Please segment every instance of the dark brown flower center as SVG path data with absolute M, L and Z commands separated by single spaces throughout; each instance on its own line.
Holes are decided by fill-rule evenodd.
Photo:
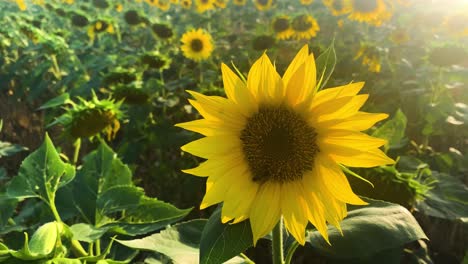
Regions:
M 278 18 L 274 21 L 273 26 L 273 28 L 275 32 L 282 32 L 288 29 L 289 27 L 289 20 L 286 18 Z
M 267 6 L 269 2 L 269 0 L 257 0 L 257 3 L 262 6 Z
M 300 32 L 304 32 L 310 30 L 312 26 L 312 23 L 309 21 L 307 16 L 305 15 L 302 15 L 295 17 L 293 21 L 292 22 L 292 27 L 295 31 Z
M 297 113 L 292 109 L 282 105 L 280 106 L 263 106 L 252 116 L 248 119 L 245 127 L 241 132 L 240 138 L 242 142 L 243 152 L 251 172 L 253 181 L 261 183 L 269 181 L 281 183 L 293 181 L 301 179 L 304 172 L 312 169 L 315 155 L 319 151 L 316 141 L 317 132 Z
M 195 52 L 199 52 L 203 50 L 203 42 L 199 39 L 193 39 L 190 44 L 191 49 Z

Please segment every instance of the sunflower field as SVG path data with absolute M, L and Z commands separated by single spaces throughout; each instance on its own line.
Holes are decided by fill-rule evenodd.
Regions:
M 419 263 L 468 264 L 468 1 L 462 0 L 47 0 L 0 0 L 0 263 L 100 264 L 137 263 L 158 264 L 289 263 Z

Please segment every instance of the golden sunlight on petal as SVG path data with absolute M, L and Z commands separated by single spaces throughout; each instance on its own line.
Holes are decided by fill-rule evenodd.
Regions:
M 226 65 L 222 62 L 221 67 L 222 75 L 224 87 L 225 92 L 228 98 L 237 104 L 243 106 L 238 109 L 246 116 L 248 116 L 257 109 L 257 105 L 251 93 L 247 88 L 246 84 Z
M 254 247 L 258 240 L 269 233 L 278 222 L 281 215 L 280 207 L 281 195 L 281 185 L 276 183 L 266 182 L 259 189 L 256 197 L 252 205 L 250 216 L 251 228 L 252 228 Z
M 298 181 L 293 181 L 293 182 L 282 184 L 281 189 L 281 209 L 286 229 L 288 230 L 301 245 L 305 245 L 305 229 L 308 222 L 307 214 L 308 208 L 307 202 L 304 196 L 304 190 L 303 192 L 302 182 Z
M 349 96 L 354 96 L 363 88 L 364 84 L 364 82 L 356 82 L 358 83 L 353 83 L 337 87 L 324 89 L 318 92 L 314 98 L 314 102 L 313 100 L 311 107 L 315 107 L 327 101 L 333 100 L 339 98 Z
M 284 92 L 283 86 L 283 82 L 267 55 L 263 54 L 253 65 L 248 74 L 247 84 L 248 88 L 254 95 L 259 103 L 260 104 L 264 102 L 271 102 L 278 103 L 282 100 Z
M 385 155 L 386 154 L 379 149 L 376 149 L 364 151 L 360 151 L 351 149 L 343 149 L 339 152 L 333 153 L 329 153 L 329 156 L 336 162 L 342 164 L 346 166 L 355 167 L 365 167 L 365 168 L 378 166 L 383 165 L 395 164 L 395 161 Z
M 235 136 L 229 136 L 224 135 L 218 136 L 206 137 L 193 141 L 181 147 L 182 150 L 190 153 L 193 155 L 207 159 L 214 158 L 220 155 L 224 155 L 233 151 L 240 152 L 241 143 L 239 138 Z

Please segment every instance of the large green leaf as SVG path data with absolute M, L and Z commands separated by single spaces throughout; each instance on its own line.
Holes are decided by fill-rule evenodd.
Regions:
M 46 134 L 43 144 L 23 161 L 19 170 L 19 174 L 15 177 L 13 179 L 7 189 L 7 193 L 10 197 L 14 197 L 19 199 L 35 197 L 43 200 L 49 203 L 53 203 L 53 199 L 58 188 L 62 187 L 71 181 L 75 175 L 75 168 L 71 165 L 63 162 L 60 157 L 48 135 Z
M 399 109 L 398 109 L 393 118 L 387 121 L 381 126 L 373 132 L 372 136 L 388 140 L 388 142 L 385 146 L 385 149 L 399 148 L 406 144 L 405 139 L 405 134 L 407 123 L 407 119 L 404 113 Z
M 85 156 L 82 168 L 78 171 L 76 179 L 70 186 L 70 192 L 62 192 L 63 197 L 69 197 L 72 192 L 74 204 L 64 203 L 63 206 L 75 206 L 77 211 L 87 223 L 94 226 L 93 236 L 82 238 L 87 240 L 98 238 L 109 230 L 116 233 L 128 235 L 136 235 L 145 234 L 162 228 L 181 219 L 189 213 L 191 209 L 179 209 L 172 205 L 146 196 L 141 188 L 136 187 L 133 183 L 131 171 L 103 141 L 98 149 Z
M 423 214 L 443 219 L 456 220 L 466 223 L 468 223 L 468 188 L 462 181 L 450 175 L 433 171 L 433 175 L 438 181 L 435 187 L 429 191 L 425 200 L 419 202 L 416 207 Z
M 97 210 L 97 202 L 100 195 L 108 189 L 115 186 L 133 186 L 131 172 L 129 168 L 120 161 L 115 153 L 102 141 L 97 150 L 93 151 L 84 157 L 84 161 L 82 167 L 77 173 L 77 177 L 71 186 L 73 195 L 74 204 L 86 222 L 93 224 L 97 224 L 102 220 L 102 215 L 96 214 Z
M 218 207 L 216 211 L 210 217 L 202 233 L 200 245 L 200 263 L 204 264 L 213 263 L 222 263 L 236 256 L 244 251 L 249 247 L 253 245 L 253 237 L 249 221 L 245 221 L 235 224 L 223 224 L 221 221 L 221 207 Z
M 169 257 L 176 263 L 181 263 L 185 264 L 194 263 L 198 263 L 199 253 L 198 249 L 203 229 L 207 221 L 201 219 L 197 219 L 182 223 L 177 224 L 161 231 L 161 232 L 141 239 L 129 240 L 126 241 L 122 240 L 115 240 L 118 242 L 128 247 L 141 250 L 145 250 L 156 251 Z
M 342 221 L 341 225 L 343 236 L 336 228 L 329 228 L 328 232 L 331 245 L 329 245 L 317 231 L 309 231 L 306 235 L 306 241 L 322 254 L 336 258 L 367 258 L 385 250 L 401 247 L 410 242 L 427 238 L 418 223 L 409 211 L 403 207 L 399 205 L 377 200 L 366 199 L 369 205 L 359 207 L 349 211 L 348 216 Z
M 90 243 L 95 241 L 99 239 L 103 234 L 107 232 L 110 227 L 105 228 L 103 227 L 98 228 L 88 224 L 83 223 L 79 223 L 70 227 L 70 229 L 73 234 L 73 239 Z
M 337 59 L 335 50 L 334 46 L 334 42 L 332 42 L 328 48 L 321 54 L 320 54 L 316 60 L 317 75 L 318 81 L 316 89 L 320 90 L 326 85 L 334 70 L 336 63 Z

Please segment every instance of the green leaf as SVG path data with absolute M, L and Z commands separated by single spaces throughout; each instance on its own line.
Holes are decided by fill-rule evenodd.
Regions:
M 24 246 L 21 250 L 17 251 L 12 251 L 11 255 L 18 259 L 25 260 L 36 260 L 45 258 L 49 257 L 52 253 L 57 243 L 60 238 L 60 223 L 54 222 L 50 222 L 43 225 L 36 230 L 32 237 L 28 243 L 28 237 L 26 232 L 25 235 L 25 242 Z
M 44 263 L 49 264 L 82 264 L 82 263 L 79 259 L 61 258 L 55 258 L 51 260 L 50 260 Z
M 375 130 L 372 134 L 372 136 L 388 140 L 388 142 L 385 146 L 386 150 L 390 149 L 403 147 L 406 143 L 404 139 L 405 139 L 405 134 L 407 123 L 407 119 L 404 113 L 399 109 L 398 109 L 393 118 L 387 121 L 381 126 Z
M 14 198 L 11 198 L 3 194 L 0 194 L 0 229 L 3 229 L 8 223 L 8 221 L 13 214 L 19 199 Z
M 163 230 L 159 233 L 140 239 L 130 240 L 115 240 L 118 242 L 126 246 L 134 249 L 156 251 L 165 255 L 172 259 L 176 263 L 198 263 L 199 253 L 198 247 L 200 242 L 202 231 L 207 221 L 202 219 L 198 219 L 180 223 Z
M 10 249 L 4 244 L 0 242 L 0 256 L 8 255 L 10 251 Z
M 361 206 L 349 211 L 347 217 L 342 221 L 341 226 L 343 233 L 343 237 L 338 230 L 334 228 L 329 228 L 328 233 L 331 246 L 325 241 L 318 231 L 308 231 L 306 235 L 306 241 L 310 243 L 314 248 L 322 254 L 336 258 L 367 258 L 385 250 L 401 247 L 410 242 L 427 238 L 418 223 L 409 211 L 403 207 L 399 205 L 377 200 L 365 199 L 370 204 L 366 206 Z
M 433 175 L 438 181 L 435 187 L 429 191 L 425 200 L 419 202 L 416 206 L 417 209 L 424 214 L 442 219 L 457 220 L 468 224 L 468 187 L 460 180 L 450 175 L 433 171 Z
M 332 41 L 332 42 L 328 48 L 321 54 L 320 54 L 316 60 L 317 76 L 319 78 L 320 78 L 317 84 L 316 90 L 320 90 L 326 85 L 334 70 L 336 63 L 337 59 L 336 54 L 334 47 L 334 41 Z
M 70 229 L 73 234 L 73 239 L 86 242 L 91 243 L 102 237 L 102 235 L 108 231 L 109 227 L 102 227 L 98 228 L 94 226 L 87 224 L 83 223 L 79 223 L 70 227 Z
M 56 244 L 58 239 L 60 238 L 60 234 L 61 224 L 56 222 L 50 222 L 41 226 L 36 230 L 31 239 L 29 243 L 29 249 L 32 254 L 41 255 L 46 255 L 50 254 L 53 250 Z
M 10 156 L 22 151 L 26 151 L 27 149 L 28 148 L 15 144 L 11 144 L 10 142 L 6 142 L 0 141 L 0 158 L 3 157 Z
M 250 223 L 249 221 L 245 221 L 235 224 L 223 224 L 221 221 L 221 207 L 218 207 L 213 213 L 209 219 L 202 233 L 200 245 L 200 264 L 217 263 L 222 263 L 232 258 L 245 251 L 249 247 L 253 245 L 252 235 Z
M 126 235 L 139 235 L 144 234 L 158 230 L 183 218 L 191 211 L 191 208 L 187 209 L 179 209 L 172 205 L 173 204 L 166 203 L 155 198 L 150 198 L 143 195 L 138 203 L 134 204 L 133 208 L 130 208 L 125 211 L 125 216 L 117 221 L 106 225 L 104 227 L 111 226 L 115 232 Z
M 71 102 L 69 93 L 63 93 L 63 94 L 52 99 L 48 101 L 44 104 L 37 109 L 40 110 L 56 107 L 70 102 Z
M 20 199 L 25 198 L 30 198 L 34 197 L 39 198 L 49 203 L 53 202 L 53 198 L 57 189 L 69 183 L 75 177 L 75 168 L 71 165 L 63 162 L 60 158 L 52 142 L 47 134 L 46 134 L 44 142 L 39 148 L 28 156 L 22 163 L 18 175 L 14 177 L 7 189 L 8 196 Z
M 108 189 L 115 186 L 133 186 L 131 172 L 129 168 L 120 161 L 115 153 L 102 141 L 98 149 L 85 156 L 82 167 L 77 173 L 76 179 L 71 186 L 76 208 L 81 214 L 85 221 L 91 224 L 97 224 L 102 220 L 102 215 L 96 214 L 97 210 L 97 201 L 99 196 Z
M 102 215 L 110 214 L 111 213 L 133 208 L 138 205 L 141 197 L 145 195 L 142 189 L 134 186 L 114 186 L 101 193 L 98 198 L 96 202 L 97 208 Z

